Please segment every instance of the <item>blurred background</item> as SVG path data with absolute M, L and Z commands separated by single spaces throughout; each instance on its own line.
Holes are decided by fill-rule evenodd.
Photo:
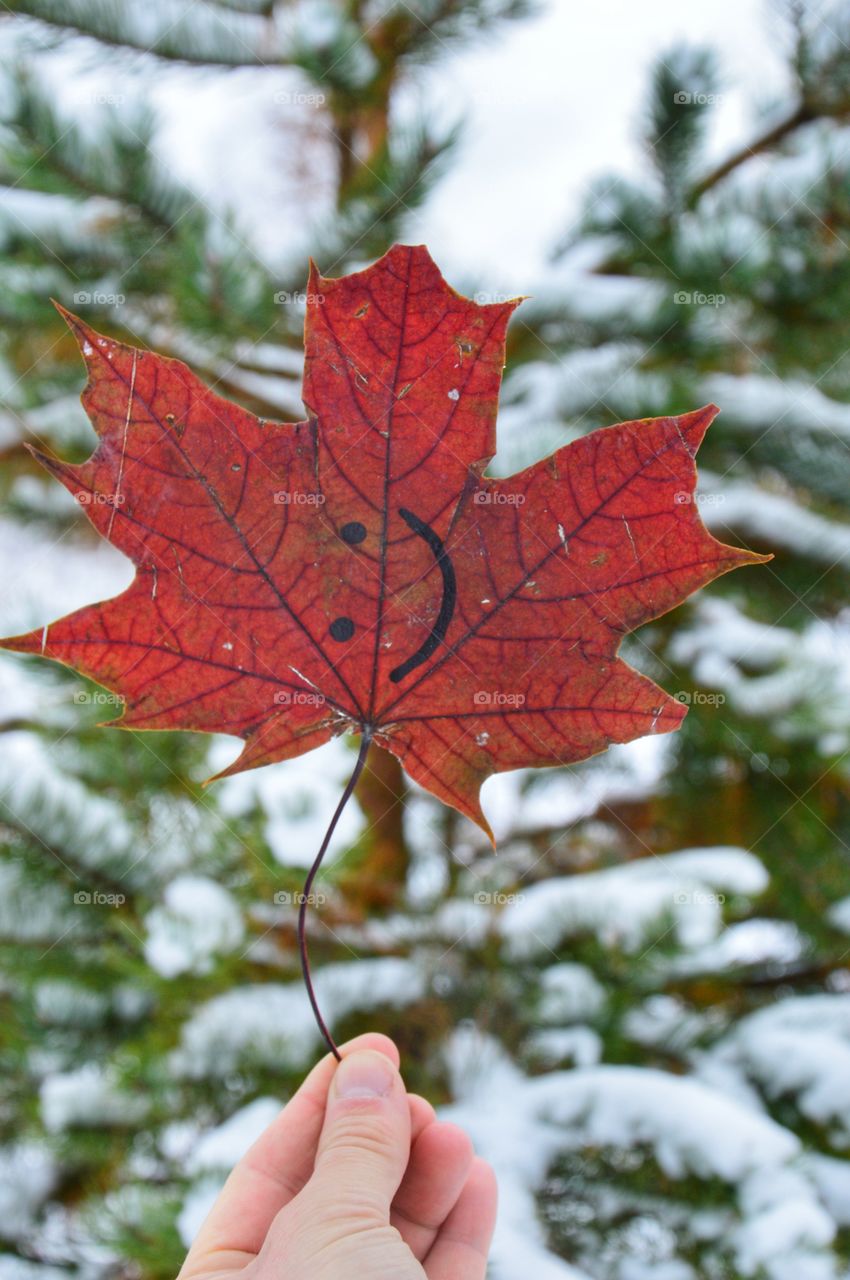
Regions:
M 268 418 L 298 419 L 307 255 L 329 276 L 367 265 L 396 239 L 427 243 L 453 285 L 483 301 L 530 294 L 511 324 L 495 473 L 506 473 L 601 425 L 718 402 L 723 410 L 701 454 L 700 512 L 717 535 L 776 555 L 768 566 L 731 575 L 627 641 L 623 655 L 691 707 L 681 733 L 619 747 L 578 768 L 507 774 L 487 782 L 483 801 L 501 843 L 497 858 L 467 822 L 405 782 L 391 757 L 374 754 L 336 839 L 310 929 L 320 999 L 338 1040 L 372 1027 L 398 1040 L 408 1083 L 466 1126 L 499 1173 L 503 1200 L 491 1270 L 493 1280 L 838 1280 L 850 1276 L 850 509 L 850 4 L 748 0 L 534 5 L 512 0 L 7 0 L 0 23 L 0 385 L 0 630 L 18 633 L 125 588 L 132 567 L 95 535 L 67 493 L 32 464 L 25 441 L 80 461 L 95 441 L 78 401 L 84 368 L 50 296 L 114 336 L 182 358 L 222 393 Z M 97 729 L 116 712 L 108 693 L 41 660 L 0 656 L 0 1280 L 170 1280 L 225 1175 L 322 1050 L 297 970 L 294 898 L 354 757 L 342 739 L 308 757 L 201 788 L 238 750 L 234 739 Z

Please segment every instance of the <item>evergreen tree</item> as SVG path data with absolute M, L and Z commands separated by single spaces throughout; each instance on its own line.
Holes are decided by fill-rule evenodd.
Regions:
M 398 121 L 390 110 L 412 67 L 525 12 L 523 0 L 442 0 L 425 4 L 165 2 L 142 9 L 124 0 L 69 5 L 15 5 L 0 30 L 6 53 L 0 137 L 0 376 L 3 386 L 0 539 L 12 573 L 1 625 L 6 634 L 78 601 L 75 591 L 113 594 L 127 573 L 24 452 L 25 440 L 78 459 L 91 453 L 93 432 L 79 405 L 80 354 L 49 299 L 54 298 L 117 337 L 186 359 L 208 381 L 265 417 L 298 419 L 307 249 L 333 273 L 383 253 L 450 157 L 455 132 L 438 133 L 408 108 Z M 297 977 L 293 901 L 350 764 L 344 743 L 326 757 L 327 789 L 317 796 L 314 775 L 290 771 L 284 787 L 264 781 L 205 792 L 199 782 L 211 773 L 208 742 L 182 735 L 118 734 L 95 727 L 116 712 L 111 697 L 69 675 L 1 661 L 3 766 L 0 800 L 0 989 L 4 1018 L 0 1115 L 0 1268 L 11 1276 L 56 1266 L 86 1274 L 175 1275 L 184 1251 L 175 1226 L 188 1178 L 179 1139 L 227 1117 L 238 1102 L 264 1092 L 283 1097 L 319 1050 Z M 174 63 L 200 83 L 218 74 L 222 95 L 238 71 L 264 83 L 280 128 L 282 161 L 296 148 L 304 175 L 302 203 L 313 219 L 308 246 L 287 236 L 265 257 L 233 217 L 175 178 L 157 152 L 156 89 Z M 351 814 L 337 889 L 327 889 L 329 915 L 355 919 L 365 904 L 385 907 L 403 890 L 408 854 L 401 823 L 401 780 L 393 758 L 375 753 L 358 792 L 365 824 Z M 264 984 L 282 1005 L 268 1041 L 222 1075 L 180 1048 L 194 1009 L 233 989 L 249 1008 Z M 351 1000 L 336 1000 L 343 1021 L 377 1002 L 392 1008 L 395 970 L 364 973 Z M 65 76 L 93 76 L 88 111 L 76 112 L 56 98 L 56 65 Z M 350 950 L 318 925 L 318 954 L 347 956 Z M 318 172 L 328 195 L 317 204 L 310 186 Z M 332 967 L 325 1001 L 334 1006 Z
M 847 889 L 847 702 L 840 650 L 846 641 L 850 548 L 848 521 L 850 358 L 847 351 L 849 171 L 843 152 L 850 113 L 846 32 L 850 10 L 842 4 L 825 16 L 822 6 L 793 6 L 789 28 L 789 99 L 773 106 L 745 145 L 717 166 L 704 159 L 723 83 L 710 51 L 675 48 L 655 66 L 645 117 L 646 177 L 641 183 L 608 176 L 591 189 L 579 225 L 560 246 L 548 297 L 528 307 L 515 332 L 512 419 L 542 418 L 554 432 L 578 434 L 612 421 L 669 413 L 712 400 L 722 409 L 700 453 L 702 515 L 714 532 L 775 555 L 768 568 L 717 582 L 708 594 L 643 632 L 644 660 L 693 707 L 673 746 L 676 764 L 671 776 L 678 839 L 697 839 L 712 831 L 718 840 L 757 848 L 775 876 L 777 903 L 818 939 L 824 963 L 842 963 L 843 948 L 824 924 L 826 908 Z

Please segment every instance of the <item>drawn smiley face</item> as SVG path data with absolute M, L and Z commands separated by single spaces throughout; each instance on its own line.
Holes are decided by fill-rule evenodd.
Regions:
M 432 551 L 442 579 L 442 596 L 440 608 L 432 628 L 420 647 L 408 658 L 389 673 L 390 680 L 397 683 L 417 667 L 428 660 L 444 639 L 454 613 L 457 596 L 456 575 L 444 543 L 433 529 L 407 508 L 399 508 L 399 514 L 412 531 L 423 539 Z M 330 637 L 341 644 L 353 638 L 355 627 L 353 620 L 347 616 L 339 616 L 332 621 L 329 628 Z M 365 540 L 367 533 L 365 526 L 359 521 L 351 521 L 342 526 L 339 533 L 343 541 L 352 546 L 358 545 Z

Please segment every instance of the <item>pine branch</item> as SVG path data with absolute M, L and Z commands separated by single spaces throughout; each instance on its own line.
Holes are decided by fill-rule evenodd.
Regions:
M 187 4 L 180 0 L 152 0 L 145 6 L 123 4 L 115 0 L 10 0 L 6 11 L 29 16 L 64 33 L 92 37 L 103 44 L 133 52 L 150 54 L 167 61 L 222 67 L 262 67 L 291 65 L 292 61 L 277 34 L 262 13 L 228 8 L 202 0 Z
M 734 152 L 692 186 L 688 194 L 687 201 L 688 208 L 695 208 L 700 198 L 749 160 L 774 149 L 798 129 L 818 118 L 818 113 L 802 102 L 783 118 Z

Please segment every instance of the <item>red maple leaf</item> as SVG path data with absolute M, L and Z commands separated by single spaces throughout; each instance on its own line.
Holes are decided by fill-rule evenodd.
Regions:
M 626 423 L 587 435 L 512 478 L 496 480 L 482 474 L 495 449 L 495 424 L 507 322 L 518 301 L 481 306 L 449 288 L 424 247 L 394 246 L 374 267 L 341 279 L 325 279 L 311 267 L 305 340 L 304 421 L 293 425 L 262 420 L 212 393 L 184 364 L 101 337 L 69 314 L 90 374 L 82 399 L 101 441 L 92 457 L 79 467 L 36 454 L 81 502 L 94 527 L 138 566 L 128 590 L 3 645 L 66 663 L 122 696 L 126 705 L 121 728 L 190 729 L 239 735 L 246 745 L 229 773 L 293 757 L 348 729 L 394 752 L 415 780 L 488 830 L 479 802 L 480 785 L 495 770 L 574 763 L 614 743 L 676 728 L 687 709 L 616 657 L 622 635 L 673 607 L 722 572 L 766 558 L 721 544 L 706 531 L 693 500 L 696 450 L 717 409 Z

